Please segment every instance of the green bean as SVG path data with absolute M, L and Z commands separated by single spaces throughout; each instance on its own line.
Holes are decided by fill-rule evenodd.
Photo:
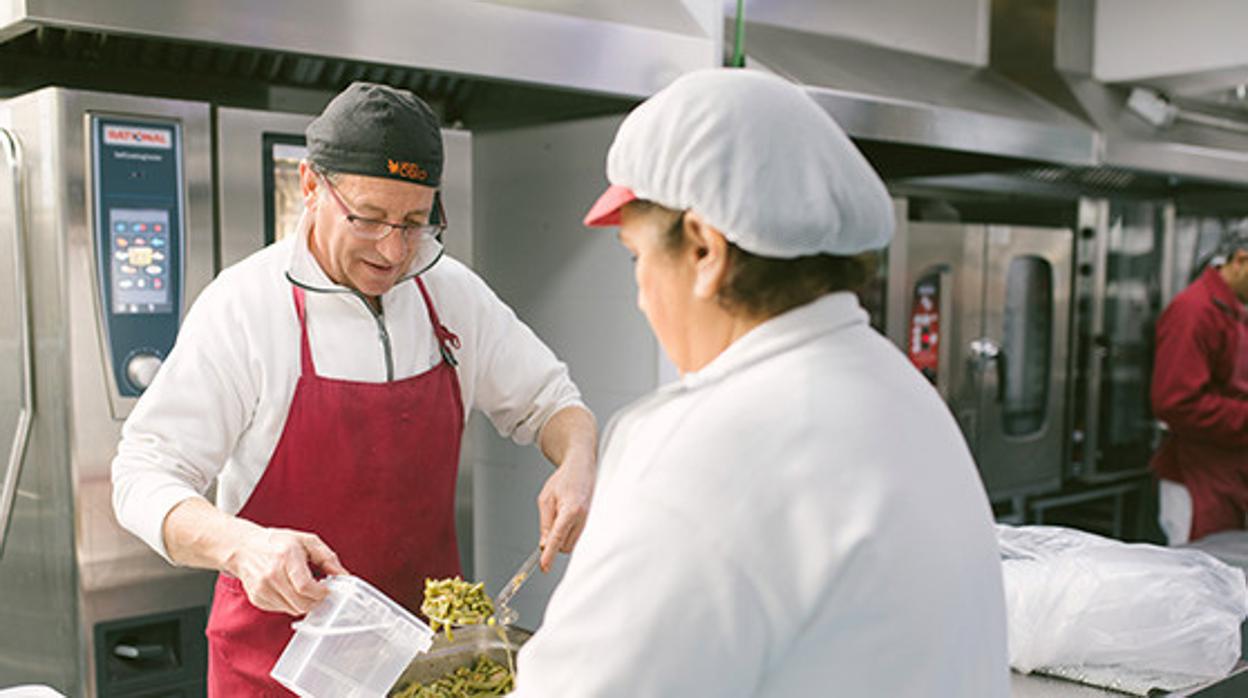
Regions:
M 453 639 L 451 625 L 469 625 L 487 623 L 493 618 L 495 610 L 492 602 L 484 590 L 484 581 L 473 584 L 456 577 L 442 580 L 426 579 L 425 592 L 421 610 L 430 620 L 432 628 L 435 632 L 445 624 L 448 641 Z
M 454 641 L 452 625 L 471 625 L 483 623 L 495 629 L 504 645 L 508 645 L 506 633 L 496 622 L 494 604 L 484 590 L 484 582 L 470 583 L 458 577 L 440 580 L 426 579 L 424 599 L 420 609 L 430 621 L 431 628 L 435 633 L 443 626 L 448 641 Z M 509 684 L 515 674 L 513 651 L 508 646 L 507 653 L 508 667 L 503 667 L 483 657 L 478 659 L 478 663 L 484 661 L 498 668 L 506 676 Z M 411 698 L 438 698 L 438 694 L 417 694 Z M 467 694 L 483 696 L 505 695 L 505 691 L 499 694 L 485 693 Z
M 484 698 L 507 695 L 514 688 L 514 674 L 505 667 L 484 656 L 478 656 L 471 667 L 460 667 L 453 672 L 427 685 L 416 683 L 409 684 L 393 694 L 391 698 Z

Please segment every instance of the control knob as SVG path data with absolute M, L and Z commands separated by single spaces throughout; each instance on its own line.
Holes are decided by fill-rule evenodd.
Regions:
M 145 390 L 154 379 L 158 370 L 162 364 L 162 360 L 155 355 L 143 353 L 136 355 L 129 359 L 126 366 L 126 375 L 130 382 L 138 389 Z

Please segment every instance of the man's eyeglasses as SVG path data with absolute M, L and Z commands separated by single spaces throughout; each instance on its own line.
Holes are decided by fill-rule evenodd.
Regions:
M 407 243 L 426 236 L 439 240 L 447 225 L 447 219 L 442 204 L 440 194 L 434 193 L 434 207 L 428 223 L 395 223 L 361 216 L 353 212 L 324 173 L 317 172 L 350 225 L 350 230 L 360 238 L 376 241 L 382 240 L 397 229 Z

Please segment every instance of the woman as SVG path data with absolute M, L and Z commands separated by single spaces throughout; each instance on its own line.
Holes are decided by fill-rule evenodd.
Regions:
M 521 652 L 516 696 L 599 698 L 609 696 L 1005 696 L 1008 692 L 1005 616 L 1000 566 L 988 502 L 958 427 L 939 397 L 896 349 L 871 329 L 852 289 L 867 278 L 860 254 L 887 245 L 892 229 L 892 205 L 883 184 L 838 126 L 801 90 L 777 78 L 737 69 L 688 74 L 635 110 L 621 126 L 607 160 L 610 186 L 585 219 L 590 226 L 619 225 L 621 241 L 634 257 L 639 306 L 682 377 L 618 415 L 607 438 L 591 515 L 541 629 Z

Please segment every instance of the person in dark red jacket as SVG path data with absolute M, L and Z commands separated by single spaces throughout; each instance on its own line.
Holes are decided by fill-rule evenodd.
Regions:
M 1245 516 L 1248 511 L 1248 313 L 1243 305 L 1248 299 L 1248 230 L 1230 234 L 1222 243 L 1223 265 L 1209 267 L 1164 310 L 1158 322 L 1151 399 L 1154 415 L 1170 429 L 1150 465 L 1161 479 L 1161 523 L 1173 545 L 1224 530 L 1245 528 Z

